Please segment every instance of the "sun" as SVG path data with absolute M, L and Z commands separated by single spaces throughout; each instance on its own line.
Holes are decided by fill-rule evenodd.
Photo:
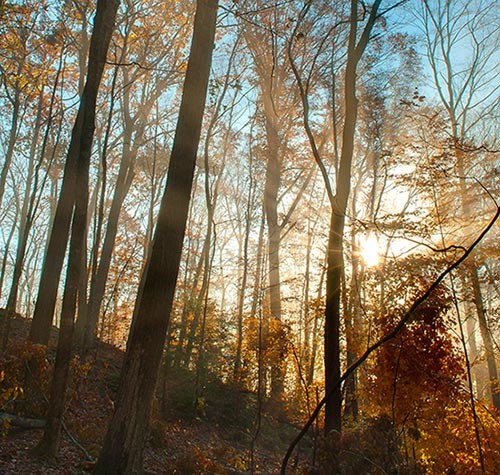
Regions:
M 375 267 L 379 264 L 381 260 L 379 243 L 377 238 L 374 234 L 370 234 L 361 238 L 360 247 L 360 254 L 365 266 L 370 267 Z

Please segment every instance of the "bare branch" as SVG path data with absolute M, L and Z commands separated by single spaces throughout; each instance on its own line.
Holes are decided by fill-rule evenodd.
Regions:
M 310 1 L 304 5 L 289 41 L 287 49 L 288 56 L 291 67 L 296 80 L 303 106 L 303 111 L 304 127 L 310 143 L 314 159 L 320 169 L 331 206 L 333 206 L 335 199 L 332 187 L 327 169 L 322 159 L 317 146 L 315 138 L 309 123 L 309 102 L 306 90 L 292 54 L 292 46 L 293 40 L 296 36 L 300 25 L 311 6 L 312 2 Z
M 326 394 L 316 407 L 311 416 L 302 429 L 289 446 L 282 463 L 280 475 L 286 475 L 286 470 L 288 462 L 294 450 L 297 445 L 307 432 L 319 414 L 326 402 L 348 377 L 360 366 L 366 361 L 371 354 L 382 346 L 396 337 L 406 325 L 420 305 L 428 299 L 432 293 L 450 273 L 456 269 L 469 257 L 472 252 L 488 233 L 497 221 L 500 215 L 500 207 L 497 206 L 497 210 L 489 223 L 470 246 L 455 262 L 442 272 L 434 282 L 429 287 L 413 304 L 407 312 L 403 315 L 394 329 L 369 347 L 358 360 L 351 365 L 343 374 L 328 394 Z

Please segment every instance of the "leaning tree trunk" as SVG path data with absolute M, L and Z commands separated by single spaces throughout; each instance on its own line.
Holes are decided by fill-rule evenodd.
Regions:
M 214 42 L 217 7 L 217 0 L 198 0 L 194 24 L 193 37 L 176 131 L 170 162 L 166 187 L 161 204 L 151 252 L 142 277 L 135 307 L 133 320 L 122 369 L 115 410 L 94 473 L 110 475 L 115 474 L 125 475 L 142 471 L 142 460 L 149 415 L 172 306 L 179 267 L 193 180 Z
M 122 157 L 110 210 L 98 267 L 92 277 L 87 311 L 79 315 L 76 327 L 77 336 L 83 353 L 94 347 L 97 339 L 96 332 L 100 312 L 112 259 L 122 207 L 128 194 L 135 175 L 135 162 L 140 147 L 143 143 L 146 124 L 146 119 L 163 88 L 159 86 L 144 103 L 140 111 L 133 117 L 130 112 L 130 93 L 129 88 L 125 89 L 123 97 L 125 122 Z
M 56 456 L 64 409 L 64 402 L 72 350 L 73 326 L 80 277 L 83 266 L 84 241 L 86 234 L 86 224 L 88 200 L 88 183 L 89 161 L 84 164 L 82 159 L 77 167 L 78 175 L 75 209 L 73 218 L 68 265 L 61 315 L 61 319 L 55 365 L 51 388 L 48 417 L 43 436 L 35 451 L 52 457 Z
M 46 427 L 42 439 L 34 451 L 54 457 L 56 453 L 64 409 L 64 402 L 72 348 L 73 326 L 80 276 L 82 269 L 84 244 L 87 226 L 88 190 L 89 170 L 95 122 L 96 99 L 103 72 L 109 45 L 114 27 L 115 18 L 119 3 L 119 0 L 98 0 L 93 32 L 90 45 L 87 78 L 82 96 L 82 100 L 72 138 L 79 143 L 73 148 L 78 150 L 78 155 L 74 157 L 68 156 L 68 161 L 74 159 L 74 172 L 78 175 L 73 195 L 69 195 L 71 206 L 74 210 L 72 224 L 71 241 L 66 281 L 61 316 L 61 321 L 54 373 L 51 388 L 49 410 Z M 60 200 L 66 198 L 61 196 Z
M 69 231 L 76 198 L 77 173 L 78 161 L 90 159 L 91 149 L 94 130 L 94 118 L 98 91 L 106 60 L 107 52 L 113 29 L 119 0 L 99 0 L 97 5 L 96 14 L 89 55 L 89 59 L 86 82 L 82 93 L 80 106 L 72 133 L 59 197 L 40 279 L 40 284 L 29 336 L 30 341 L 47 345 L 50 334 L 60 277 L 69 237 Z M 87 153 L 89 158 L 84 158 Z M 84 148 L 89 146 L 88 150 Z
M 130 149 L 130 142 L 125 138 L 125 144 L 110 210 L 108 217 L 108 221 L 98 267 L 91 281 L 87 311 L 79 313 L 76 327 L 78 344 L 80 345 L 83 352 L 91 348 L 95 345 L 95 331 L 97 326 L 101 304 L 105 293 L 106 284 L 113 253 L 118 227 L 121 208 L 132 183 L 133 173 L 133 153 Z M 130 136 L 131 132 L 126 130 L 124 136 Z

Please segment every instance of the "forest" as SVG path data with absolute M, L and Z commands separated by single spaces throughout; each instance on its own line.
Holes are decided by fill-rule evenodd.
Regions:
M 218 474 L 345 475 L 500 474 L 500 218 L 500 4 L 488 0 L 0 0 L 0 474 Z

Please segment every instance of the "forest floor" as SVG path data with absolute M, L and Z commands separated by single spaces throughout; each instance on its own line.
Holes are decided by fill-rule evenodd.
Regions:
M 252 444 L 254 474 L 278 474 L 281 460 L 288 444 L 298 430 L 283 417 L 277 418 L 264 414 L 257 442 L 253 444 L 256 424 L 255 395 L 229 388 L 217 381 L 207 385 L 203 411 L 194 411 L 191 401 L 186 395 L 186 389 L 189 385 L 189 376 L 172 375 L 169 393 L 169 414 L 162 414 L 158 402 L 154 403 L 150 435 L 146 449 L 144 466 L 146 474 L 250 474 Z M 101 343 L 91 360 L 73 362 L 62 435 L 56 460 L 40 459 L 31 452 L 42 436 L 44 429 L 26 428 L 0 422 L 0 470 L 0 474 L 11 475 L 85 474 L 91 471 L 104 437 L 107 424 L 112 412 L 123 352 L 115 347 Z M 35 347 L 25 346 L 30 320 L 19 318 L 12 319 L 7 350 L 0 358 L 0 414 L 15 414 L 40 421 L 46 413 L 50 374 L 50 360 L 54 358 L 57 329 L 53 330 L 47 355 Z M 26 369 L 29 358 L 36 360 L 35 376 L 26 381 Z M 24 383 L 26 387 L 14 394 L 14 389 Z M 0 328 L 6 323 L 0 317 Z M 246 398 L 254 403 L 245 404 Z

